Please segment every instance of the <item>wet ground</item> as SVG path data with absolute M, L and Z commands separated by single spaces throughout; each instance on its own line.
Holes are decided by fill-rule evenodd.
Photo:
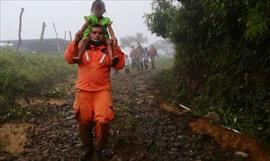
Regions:
M 220 147 L 209 137 L 205 135 L 193 134 L 188 125 L 195 118 L 191 114 L 185 113 L 180 116 L 161 107 L 162 103 L 158 96 L 161 94 L 151 86 L 152 71 L 141 72 L 128 74 L 124 73 L 115 74 L 112 76 L 113 84 L 112 94 L 113 93 L 114 110 L 117 116 L 111 125 L 110 136 L 108 147 L 114 153 L 113 157 L 107 160 L 118 161 L 243 161 L 247 159 L 237 155 L 233 152 Z M 76 121 L 72 112 L 72 106 L 74 98 L 73 94 L 61 104 L 42 104 L 33 108 L 43 109 L 43 114 L 29 119 L 25 122 L 33 126 L 26 131 L 28 140 L 25 143 L 23 151 L 17 155 L 12 155 L 2 150 L 0 160 L 7 161 L 78 161 L 80 157 L 80 144 Z

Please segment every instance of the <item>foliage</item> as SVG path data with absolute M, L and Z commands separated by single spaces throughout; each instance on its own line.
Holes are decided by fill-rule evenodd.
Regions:
M 74 82 L 63 82 L 56 84 L 52 87 L 47 90 L 45 94 L 47 96 L 53 98 L 65 98 L 69 95 L 70 91 L 70 89 L 72 89 L 74 85 Z
M 151 31 L 165 38 L 169 39 L 174 43 L 176 51 L 175 60 L 175 66 L 174 70 L 169 72 L 174 79 L 168 78 L 163 80 L 165 85 L 174 83 L 175 87 L 171 95 L 179 103 L 184 103 L 192 107 L 197 114 L 203 115 L 210 111 L 214 111 L 221 116 L 221 122 L 226 125 L 237 129 L 266 140 L 270 141 L 269 129 L 270 119 L 270 86 L 269 82 L 270 78 L 270 0 L 241 0 L 237 1 L 229 0 L 225 1 L 219 0 L 201 0 L 195 1 L 185 0 L 181 0 L 178 5 L 173 4 L 171 0 L 155 0 L 153 3 L 153 12 L 145 15 L 146 19 L 146 23 Z
M 139 42 L 140 44 L 147 43 L 148 41 L 147 37 L 146 37 L 142 34 L 144 33 L 136 33 L 136 35 L 134 36 L 128 36 L 120 38 L 121 47 L 125 48 L 127 47 L 136 46 Z
M 15 100 L 20 97 L 34 96 L 38 95 L 43 91 L 52 86 L 56 83 L 66 78 L 74 73 L 74 68 L 66 64 L 64 60 L 62 55 L 42 54 L 35 54 L 17 53 L 14 51 L 6 49 L 0 49 L 0 108 L 0 115 L 6 114 L 6 113 L 11 107 L 15 106 Z

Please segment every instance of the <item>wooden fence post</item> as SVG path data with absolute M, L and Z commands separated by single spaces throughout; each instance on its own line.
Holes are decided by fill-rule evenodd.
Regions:
M 17 51 L 19 50 L 21 44 L 22 38 L 21 40 L 21 35 L 22 21 L 22 17 L 24 10 L 24 8 L 21 8 L 21 10 L 19 20 L 19 25 L 18 38 Z
M 57 31 L 55 25 L 55 24 L 53 21 L 53 25 L 56 36 L 57 50 L 58 53 L 61 49 L 61 46 L 60 45 Z
M 70 41 L 72 41 L 72 36 L 71 31 L 69 31 Z
M 42 29 L 40 39 L 40 47 L 38 52 L 39 54 L 41 50 L 42 52 L 43 46 L 43 42 L 45 30 L 46 25 L 44 21 L 42 24 Z

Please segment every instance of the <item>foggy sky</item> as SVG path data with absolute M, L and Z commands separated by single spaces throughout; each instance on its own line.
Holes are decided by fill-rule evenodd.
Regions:
M 40 37 L 42 23 L 44 20 L 47 25 L 45 32 L 44 38 L 56 38 L 52 24 L 54 21 L 60 38 L 64 38 L 64 32 L 71 30 L 73 36 L 77 30 L 78 31 L 84 22 L 83 15 L 90 15 L 90 7 L 93 1 L 70 1 L 53 1 L 52 0 L 42 1 L 4 0 L 0 0 L 1 11 L 0 24 L 0 40 L 17 40 L 18 38 L 19 15 L 22 7 L 24 8 L 22 30 L 22 39 L 39 39 Z M 103 15 L 110 17 L 113 22 L 112 26 L 118 39 L 121 37 L 128 35 L 133 35 L 138 32 L 142 32 L 148 37 L 150 42 L 158 40 L 159 38 L 151 34 L 144 23 L 143 14 L 151 12 L 151 0 L 136 0 L 132 1 L 128 0 L 105 0 L 107 12 Z M 67 32 L 67 34 L 67 40 L 69 37 Z

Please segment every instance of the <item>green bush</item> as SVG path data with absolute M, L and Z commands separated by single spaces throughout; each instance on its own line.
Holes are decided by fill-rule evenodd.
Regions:
M 169 87 L 171 89 L 176 102 L 183 103 L 191 107 L 196 114 L 203 115 L 213 110 L 221 116 L 221 123 L 270 142 L 270 82 L 270 9 L 269 1 L 258 0 L 250 1 L 236 1 L 232 0 L 224 1 L 198 0 L 199 1 L 180 0 L 179 6 L 169 0 L 154 0 L 153 5 L 153 12 L 146 15 L 146 23 L 153 33 L 171 40 L 176 47 L 175 64 L 174 70 L 166 72 L 172 76 L 164 75 L 168 78 L 159 78 L 160 81 L 169 81 L 163 84 L 170 86 L 175 85 L 175 88 Z M 160 73 L 159 77 L 164 77 Z
M 62 81 L 75 73 L 75 68 L 74 68 L 66 63 L 63 58 L 63 55 L 55 54 L 40 54 L 20 53 L 7 49 L 0 49 L 0 104 L 1 108 L 0 111 L 0 115 L 6 114 L 6 113 L 10 107 L 15 106 L 15 100 L 18 98 L 23 97 L 40 95 L 42 90 L 43 91 Z

